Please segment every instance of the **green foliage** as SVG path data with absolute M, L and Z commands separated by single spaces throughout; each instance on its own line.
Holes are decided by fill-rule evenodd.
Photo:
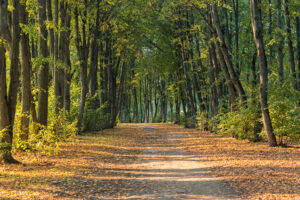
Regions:
M 108 128 L 110 128 L 110 113 L 108 113 L 108 108 L 109 106 L 107 102 L 100 107 L 95 109 L 93 105 L 95 98 L 89 97 L 87 100 L 86 106 L 86 110 L 84 116 L 84 130 L 87 131 L 97 131 L 102 130 Z
M 70 122 L 67 118 L 63 113 L 58 114 L 58 115 L 54 113 L 50 113 L 48 126 L 46 127 L 34 122 L 30 124 L 28 141 L 21 140 L 20 136 L 21 132 L 20 127 L 20 120 L 21 114 L 17 114 L 15 125 L 14 134 L 14 146 L 15 150 L 30 152 L 36 154 L 45 154 L 49 155 L 57 153 L 59 150 L 59 145 L 64 141 L 69 138 L 71 138 L 75 136 L 77 132 L 76 121 Z
M 218 130 L 217 132 L 223 135 L 230 135 L 238 139 L 247 139 L 251 141 L 257 141 L 261 139 L 259 135 L 260 131 L 261 133 L 262 125 L 260 113 L 257 109 L 249 107 L 248 108 L 242 107 L 238 111 L 234 111 L 218 115 L 217 118 L 219 122 L 218 126 Z
M 270 91 L 270 114 L 272 121 L 274 132 L 279 138 L 280 145 L 287 142 L 286 140 L 284 143 L 283 138 L 290 138 L 290 141 L 295 142 L 299 141 L 300 137 L 300 109 L 295 106 L 298 101 L 299 103 L 299 97 L 293 88 L 288 85 L 291 84 L 287 81 L 283 85 L 277 84 L 276 89 Z

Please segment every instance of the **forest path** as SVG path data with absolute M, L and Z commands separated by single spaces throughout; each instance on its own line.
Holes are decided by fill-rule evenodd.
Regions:
M 59 154 L 55 156 L 44 156 L 35 161 L 31 159 L 23 160 L 23 165 L 8 165 L 0 166 L 0 199 L 62 199 L 66 200 L 85 199 L 179 199 L 236 199 L 239 194 L 229 187 L 228 183 L 221 179 L 210 176 L 210 166 L 199 158 L 184 151 L 183 142 L 185 135 L 184 128 L 174 125 L 152 124 L 122 124 L 114 129 L 96 133 L 88 133 L 64 144 Z
M 236 199 L 238 193 L 231 188 L 227 183 L 220 179 L 213 177 L 209 174 L 210 166 L 201 162 L 199 158 L 183 150 L 182 141 L 184 134 L 178 129 L 167 130 L 163 125 L 134 125 L 137 126 L 144 126 L 145 134 L 144 140 L 145 144 L 143 151 L 141 152 L 138 160 L 128 168 L 132 168 L 135 170 L 128 176 L 136 178 L 136 194 L 130 197 L 130 199 L 215 199 Z

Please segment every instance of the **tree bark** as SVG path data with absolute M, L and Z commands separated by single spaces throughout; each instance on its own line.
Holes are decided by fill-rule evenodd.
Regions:
M 298 72 L 297 77 L 298 91 L 300 88 L 300 21 L 299 17 L 296 17 L 296 27 L 297 43 L 297 58 Z M 299 104 L 298 106 L 300 106 Z
M 288 48 L 289 60 L 290 68 L 290 72 L 293 79 L 294 85 L 294 89 L 297 90 L 298 90 L 297 83 L 296 79 L 297 79 L 296 75 L 295 64 L 294 51 L 292 39 L 291 25 L 290 21 L 289 8 L 289 2 L 288 0 L 284 0 L 284 12 L 286 27 L 287 38 Z
M 12 131 L 14 127 L 14 124 L 15 116 L 17 101 L 17 95 L 20 84 L 19 83 L 19 78 L 20 74 L 19 69 L 19 44 L 20 40 L 19 11 L 19 0 L 12 0 L 14 9 L 11 16 L 12 17 L 11 34 L 12 42 L 12 46 L 10 54 L 11 55 L 10 76 L 10 81 L 8 98 L 9 104 L 8 103 L 9 109 L 9 118 L 11 126 Z
M 216 33 L 219 39 L 221 39 L 217 43 L 223 55 L 224 60 L 230 76 L 230 78 L 235 88 L 239 95 L 240 99 L 243 103 L 245 103 L 247 99 L 245 92 L 239 79 L 234 69 L 233 64 L 231 59 L 230 54 L 226 45 L 225 41 L 221 28 L 218 14 L 217 7 L 214 3 L 212 6 L 212 21 L 216 29 Z
M 77 6 L 75 9 L 75 20 L 76 38 L 76 42 L 77 54 L 79 59 L 80 65 L 80 76 L 81 86 L 80 103 L 77 126 L 79 134 L 82 130 L 82 126 L 84 110 L 85 108 L 86 96 L 88 92 L 87 71 L 88 64 L 89 46 L 89 37 L 87 40 L 86 35 L 86 30 L 87 20 L 86 22 L 87 16 L 87 0 L 85 0 L 85 10 L 83 11 L 82 24 L 82 29 L 81 34 L 82 32 L 82 36 L 81 38 L 79 27 L 79 11 Z
M 63 110 L 64 106 L 64 72 L 65 74 L 64 68 L 66 63 L 64 58 L 65 54 L 64 47 L 65 49 L 65 42 L 67 38 L 65 36 L 66 32 L 65 30 L 66 8 L 65 6 L 68 5 L 62 0 L 60 1 L 60 5 L 58 9 L 58 0 L 55 0 L 54 3 L 55 23 L 56 31 L 54 35 L 54 87 L 55 105 L 55 109 L 57 116 Z M 58 18 L 60 18 L 60 24 L 58 24 Z M 61 31 L 57 30 L 61 29 Z
M 8 1 L 6 0 L 2 0 L 0 3 L 0 38 L 2 38 L 9 44 L 11 57 L 10 75 L 9 90 L 9 94 L 7 94 L 6 59 L 6 49 L 4 45 L 4 41 L 0 41 L 0 131 L 1 135 L 0 140 L 0 161 L 3 161 L 7 163 L 19 163 L 12 156 L 12 151 L 13 132 L 14 120 L 16 108 L 17 96 L 19 73 L 18 69 L 19 55 L 19 0 L 13 0 L 13 4 L 14 8 L 12 15 L 11 22 L 11 33 L 9 32 L 8 25 L 8 15 L 7 11 Z
M 39 51 L 40 57 L 44 60 L 42 64 L 39 66 L 38 75 L 39 79 L 38 80 L 39 89 L 38 104 L 38 122 L 42 125 L 47 126 L 48 112 L 48 63 L 46 60 L 48 56 L 47 41 L 47 31 L 45 21 L 46 23 L 46 2 L 43 0 L 39 0 L 39 43 L 40 43 L 39 47 Z
M 52 68 L 52 77 L 54 77 L 54 70 L 55 72 L 54 67 L 55 67 L 54 60 L 54 27 L 52 26 L 50 26 L 48 30 L 49 36 L 49 43 L 50 55 L 53 60 L 53 62 L 51 66 Z M 51 0 L 47 0 L 46 2 L 47 18 L 48 21 L 53 23 L 52 7 Z
M 30 111 L 31 111 L 31 78 L 32 67 L 31 58 L 29 39 L 29 35 L 22 31 L 21 38 L 21 72 L 22 86 L 21 90 L 22 94 L 21 107 L 22 117 L 21 115 L 20 130 L 21 130 L 20 139 L 23 141 L 27 141 L 29 136 Z M 26 5 L 22 3 L 20 6 L 20 21 L 23 25 L 27 25 L 28 23 L 28 19 L 26 11 Z
M 277 26 L 280 31 L 278 32 L 280 40 L 279 39 L 278 49 L 277 47 L 278 54 L 277 58 L 278 62 L 278 69 L 279 81 L 282 83 L 284 79 L 284 75 L 283 60 L 284 55 L 283 54 L 283 44 L 284 42 L 282 33 L 280 32 L 283 28 L 282 27 L 282 16 L 281 9 L 282 7 L 281 0 L 277 0 L 277 5 L 276 3 L 277 9 Z
M 99 33 L 100 15 L 99 6 L 97 3 L 97 11 L 96 22 L 93 32 L 94 30 L 94 35 L 91 44 L 91 56 L 90 60 L 91 60 L 89 76 L 90 76 L 89 81 L 89 88 L 90 94 L 93 100 L 92 101 L 92 105 L 94 109 L 97 109 L 99 106 L 99 102 L 98 98 L 94 98 L 95 95 L 97 90 L 98 90 L 98 64 L 99 56 L 98 58 L 99 50 L 99 45 L 98 43 Z
M 261 110 L 263 118 L 263 121 L 264 127 L 268 137 L 269 146 L 277 146 L 277 143 L 275 135 L 273 131 L 272 125 L 269 113 L 268 104 L 268 95 L 267 91 L 268 75 L 268 69 L 266 57 L 265 53 L 265 49 L 263 41 L 263 29 L 261 15 L 261 10 L 260 6 L 261 2 L 260 0 L 250 0 L 250 6 L 252 26 L 254 38 L 257 50 L 259 62 L 260 72 L 260 100 Z
M 64 108 L 65 112 L 69 114 L 70 113 L 71 103 L 71 98 L 70 87 L 73 74 L 72 73 L 72 69 L 70 57 L 70 38 L 71 32 L 70 28 L 71 24 L 71 18 L 70 7 L 68 7 L 66 17 L 66 26 L 65 26 L 67 30 L 66 33 L 66 39 L 64 42 L 65 46 L 64 51 L 65 51 L 64 56 L 65 58 L 64 62 L 66 65 L 64 81 Z

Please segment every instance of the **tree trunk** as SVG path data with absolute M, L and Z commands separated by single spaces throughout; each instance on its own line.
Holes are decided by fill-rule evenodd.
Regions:
M 223 55 L 224 60 L 230 76 L 230 78 L 235 88 L 239 95 L 240 99 L 243 103 L 245 103 L 247 99 L 245 92 L 239 79 L 237 76 L 235 71 L 233 65 L 230 55 L 230 54 L 226 45 L 223 34 L 221 28 L 218 14 L 217 7 L 214 3 L 212 6 L 212 20 L 214 25 L 216 29 L 216 33 L 219 39 L 219 42 L 217 42 L 217 45 L 219 45 L 219 47 Z
M 267 101 L 268 95 L 267 91 L 268 75 L 268 69 L 266 57 L 265 53 L 265 49 L 263 41 L 263 29 L 261 15 L 261 11 L 260 7 L 261 1 L 259 0 L 250 0 L 251 19 L 252 23 L 253 33 L 256 46 L 258 55 L 260 71 L 260 102 L 262 115 L 263 119 L 264 127 L 268 137 L 268 141 L 270 146 L 277 146 L 276 138 L 274 132 L 273 134 L 273 130 L 268 107 L 268 99 Z
M 186 92 L 188 108 L 187 117 L 188 123 L 186 123 L 186 127 L 189 128 L 193 128 L 196 126 L 195 111 L 195 106 L 194 106 L 192 90 L 190 77 L 189 74 L 189 69 L 186 63 L 184 63 L 188 61 L 186 57 L 186 54 L 184 48 L 184 42 L 182 37 L 181 40 L 181 56 L 183 71 L 185 83 Z
M 137 91 L 135 86 L 134 85 L 132 90 L 133 92 L 134 106 L 134 118 L 136 123 L 138 123 L 139 119 L 138 118 L 138 102 L 137 95 Z M 133 73 L 134 75 L 134 72 Z
M 54 60 L 55 64 L 54 69 L 54 86 L 55 106 L 56 114 L 58 115 L 62 110 L 64 107 L 64 70 L 64 55 L 65 51 L 64 50 L 66 37 L 65 36 L 66 32 L 65 27 L 66 11 L 66 7 L 65 9 L 66 3 L 62 0 L 60 2 L 60 7 L 58 12 L 58 0 L 55 0 L 54 7 L 55 7 L 54 11 L 55 15 L 55 25 L 57 30 L 55 34 L 54 35 Z M 58 29 L 58 17 L 60 17 L 60 26 Z M 61 32 L 57 32 L 60 28 Z
M 236 70 L 237 70 L 239 74 L 240 72 L 240 68 L 239 61 L 240 63 L 239 56 L 239 0 L 234 0 L 233 3 L 234 10 L 235 22 L 235 56 Z
M 49 43 L 50 55 L 53 60 L 52 69 L 52 77 L 54 77 L 54 70 L 55 72 L 54 67 L 55 67 L 54 60 L 54 31 L 52 26 L 50 26 L 48 30 L 49 36 Z M 46 3 L 47 16 L 47 20 L 52 23 L 53 23 L 52 7 L 51 0 L 47 0 Z
M 294 85 L 294 89 L 297 90 L 298 90 L 297 86 L 297 82 L 296 79 L 297 79 L 296 75 L 295 64 L 294 51 L 292 39 L 291 25 L 290 21 L 289 8 L 288 6 L 289 2 L 288 0 L 284 0 L 284 12 L 286 27 L 287 38 L 288 48 L 289 60 L 290 68 L 290 72 L 293 79 Z
M 70 31 L 71 20 L 70 7 L 68 7 L 66 17 L 66 30 L 67 28 L 66 35 L 66 39 L 64 42 L 65 46 L 64 51 L 65 51 L 64 56 L 64 62 L 66 65 L 64 81 L 64 111 L 69 114 L 70 113 L 71 105 L 71 100 L 70 87 L 73 74 L 72 73 L 72 69 L 70 57 L 70 39 L 71 29 Z
M 94 35 L 91 44 L 91 56 L 90 60 L 91 60 L 89 76 L 90 76 L 89 81 L 89 88 L 90 94 L 92 98 L 92 103 L 93 109 L 97 109 L 99 107 L 99 103 L 98 98 L 96 98 L 94 97 L 98 88 L 98 63 L 99 57 L 98 59 L 99 46 L 98 42 L 99 34 L 99 30 L 98 32 L 99 27 L 100 17 L 99 11 L 99 7 L 98 5 L 97 10 L 96 23 L 94 31 Z
M 15 113 L 16 109 L 17 96 L 19 73 L 18 69 L 19 43 L 19 1 L 15 0 L 13 2 L 14 9 L 12 12 L 12 18 L 11 33 L 9 32 L 8 25 L 8 15 L 7 11 L 8 1 L 4 0 L 0 4 L 0 37 L 5 39 L 9 46 L 11 50 L 10 82 L 9 93 L 7 96 L 6 61 L 6 50 L 3 42 L 0 43 L 0 131 L 1 135 L 0 140 L 0 161 L 3 161 L 7 163 L 19 163 L 12 156 L 12 152 L 13 130 Z
M 297 58 L 298 70 L 297 79 L 298 87 L 298 91 L 300 88 L 300 21 L 299 17 L 296 17 L 296 27 L 297 43 Z M 300 106 L 299 104 L 298 106 Z
M 22 85 L 21 92 L 22 90 L 21 110 L 22 114 L 21 118 L 20 127 L 21 132 L 20 134 L 20 138 L 23 142 L 28 140 L 29 132 L 30 115 L 31 103 L 31 74 L 32 70 L 31 57 L 29 41 L 29 35 L 22 31 L 21 38 L 21 73 Z M 26 10 L 26 5 L 22 3 L 20 6 L 20 21 L 23 25 L 27 25 L 28 24 L 28 20 Z
M 11 154 L 12 146 L 12 136 L 13 136 L 11 127 L 9 119 L 8 103 L 7 99 L 7 95 L 6 74 L 6 64 L 5 51 L 6 53 L 5 47 L 0 44 L 0 130 L 1 134 L 0 143 L 1 144 L 0 151 L 0 161 L 4 161 L 5 162 L 10 163 L 14 160 Z
M 279 37 L 280 38 L 278 46 L 278 54 L 277 58 L 278 62 L 278 73 L 280 82 L 282 83 L 284 79 L 284 75 L 283 60 L 284 55 L 283 54 L 283 42 L 284 44 L 283 36 L 281 32 L 282 28 L 282 18 L 281 9 L 282 7 L 281 0 L 277 0 L 277 26 L 280 31 L 278 31 Z
M 10 76 L 10 81 L 8 98 L 9 104 L 8 103 L 9 109 L 9 117 L 11 128 L 12 131 L 14 127 L 14 124 L 15 116 L 17 101 L 17 95 L 19 87 L 19 44 L 20 40 L 19 13 L 19 0 L 13 0 L 13 7 L 15 8 L 12 12 L 12 21 L 11 30 L 12 42 L 12 46 L 10 54 L 11 55 Z
M 48 112 L 48 64 L 45 60 L 40 66 L 38 71 L 38 75 L 39 79 L 38 80 L 39 86 L 38 107 L 38 122 L 42 125 L 47 126 Z M 46 23 L 46 2 L 43 0 L 39 0 L 39 44 L 40 42 L 39 49 L 39 53 L 41 58 L 45 59 L 48 57 L 47 40 L 47 31 L 45 21 Z
M 82 37 L 80 36 L 79 23 L 79 14 L 78 7 L 75 8 L 75 20 L 76 38 L 76 42 L 77 54 L 79 59 L 80 65 L 80 76 L 81 86 L 80 103 L 77 126 L 79 134 L 82 130 L 82 128 L 83 116 L 85 107 L 86 97 L 88 90 L 87 73 L 89 49 L 89 45 L 87 41 L 89 41 L 89 37 L 87 40 L 86 35 L 86 29 L 87 5 L 87 1 L 85 1 L 85 10 L 83 11 L 82 24 L 82 29 L 81 34 L 82 32 Z

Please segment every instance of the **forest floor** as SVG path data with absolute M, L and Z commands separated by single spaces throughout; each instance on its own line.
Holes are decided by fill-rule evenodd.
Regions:
M 17 159 L 21 161 L 23 165 L 8 165 L 0 164 L 0 199 L 6 200 L 23 199 L 115 199 L 300 199 L 300 147 L 296 146 L 289 148 L 270 148 L 265 143 L 252 144 L 246 141 L 239 141 L 229 137 L 224 137 L 214 134 L 191 129 L 185 129 L 179 126 L 163 124 L 122 124 L 116 128 L 96 133 L 89 133 L 71 140 L 62 145 L 59 155 L 37 157 L 18 154 Z

